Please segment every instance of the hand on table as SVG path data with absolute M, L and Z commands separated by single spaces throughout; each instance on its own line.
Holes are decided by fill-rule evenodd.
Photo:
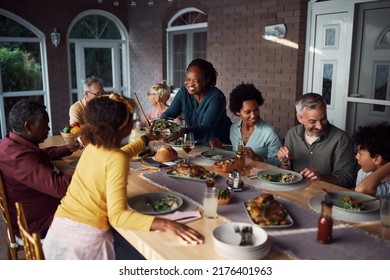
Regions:
M 204 238 L 200 233 L 184 224 L 177 223 L 177 222 L 166 219 L 159 218 L 155 218 L 154 222 L 152 224 L 151 230 L 160 230 L 168 232 L 174 234 L 180 238 L 182 240 L 188 244 L 203 244 L 204 242 Z

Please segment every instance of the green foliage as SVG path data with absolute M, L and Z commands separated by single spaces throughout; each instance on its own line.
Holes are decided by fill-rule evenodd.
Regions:
M 19 48 L 0 47 L 0 62 L 1 72 L 3 84 L 3 92 L 19 91 L 34 90 L 38 90 L 42 89 L 42 69 L 41 64 L 37 62 L 32 54 Z

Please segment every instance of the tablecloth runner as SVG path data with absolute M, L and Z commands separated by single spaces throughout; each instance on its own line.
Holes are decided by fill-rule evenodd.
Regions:
M 274 245 L 280 250 L 288 254 L 290 257 L 298 259 L 309 259 L 313 260 L 318 259 L 324 260 L 331 259 L 345 259 L 349 260 L 358 259 L 390 259 L 390 242 L 371 235 L 359 229 L 335 221 L 333 231 L 333 243 L 326 245 L 320 244 L 316 241 L 318 213 L 291 202 L 279 197 L 277 197 L 293 218 L 295 224 L 291 227 L 277 230 L 266 229 Z M 203 182 L 170 177 L 166 174 L 167 170 L 162 170 L 153 172 L 140 174 L 141 177 L 162 188 L 180 193 L 190 198 L 197 205 L 201 207 L 202 195 L 205 185 Z M 246 212 L 244 205 L 244 201 L 255 197 L 264 192 L 260 190 L 247 187 L 244 191 L 233 193 L 233 197 L 229 205 L 218 207 L 218 215 L 227 221 L 238 222 L 251 222 Z M 217 175 L 216 180 L 216 187 L 222 188 L 226 188 L 226 178 Z

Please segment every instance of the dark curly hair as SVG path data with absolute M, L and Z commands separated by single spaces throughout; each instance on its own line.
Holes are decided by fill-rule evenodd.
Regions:
M 216 85 L 217 78 L 218 74 L 216 70 L 213 65 L 209 62 L 205 60 L 201 59 L 195 59 L 188 65 L 187 70 L 187 72 L 189 68 L 193 66 L 196 66 L 200 68 L 204 75 L 204 78 L 209 79 L 209 81 L 207 85 L 207 88 L 209 88 Z
M 121 136 L 119 132 L 125 121 L 127 120 L 130 126 L 132 123 L 133 114 L 129 112 L 128 108 L 124 102 L 119 102 L 110 98 L 109 96 L 102 96 L 89 101 L 85 109 L 84 116 L 85 123 L 80 132 L 83 142 L 90 143 L 99 147 L 102 146 L 106 148 L 116 148 L 118 141 Z
M 371 126 L 359 127 L 352 137 L 355 143 L 362 149 L 366 150 L 370 153 L 371 157 L 375 157 L 377 155 L 381 155 L 386 162 L 390 162 L 390 127 L 388 122 L 384 122 Z
M 46 106 L 36 102 L 25 99 L 22 99 L 15 104 L 10 111 L 9 116 L 8 122 L 10 127 L 13 132 L 17 133 L 21 133 L 24 129 L 24 125 L 27 120 L 33 122 L 37 120 L 41 120 L 43 117 L 48 115 L 46 110 Z
M 262 106 L 264 102 L 264 99 L 261 92 L 251 83 L 241 83 L 234 88 L 230 94 L 229 107 L 230 111 L 234 114 L 235 114 L 241 110 L 244 101 L 250 100 L 254 100 L 257 102 L 258 106 Z

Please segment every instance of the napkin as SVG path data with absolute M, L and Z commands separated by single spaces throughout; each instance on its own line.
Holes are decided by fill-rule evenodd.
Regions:
M 164 215 L 157 216 L 163 218 L 168 219 L 173 221 L 177 221 L 179 223 L 187 223 L 192 221 L 197 220 L 201 218 L 201 213 L 200 215 L 199 211 L 176 211 L 173 213 L 168 214 Z

